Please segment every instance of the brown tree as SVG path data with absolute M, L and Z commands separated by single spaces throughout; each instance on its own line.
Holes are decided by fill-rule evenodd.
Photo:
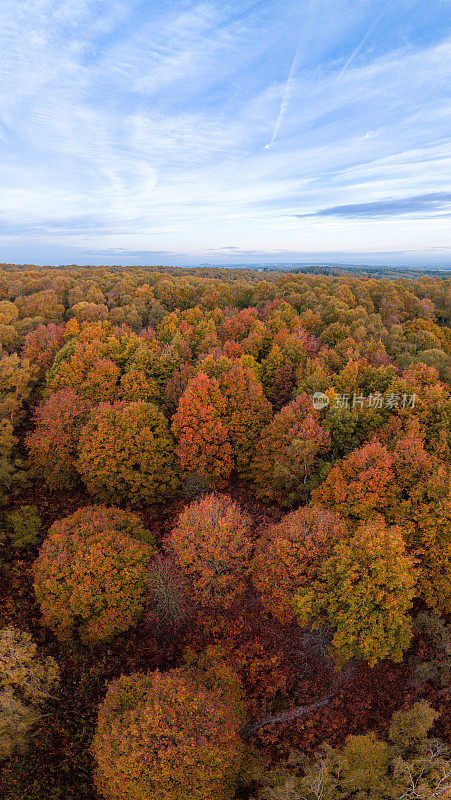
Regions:
M 0 760 L 11 756 L 14 750 L 26 748 L 33 728 L 40 719 L 40 707 L 52 697 L 50 693 L 57 686 L 59 679 L 58 668 L 54 659 L 50 656 L 43 658 L 38 654 L 37 647 L 29 633 L 10 626 L 0 629 Z
M 309 479 L 314 472 L 318 457 L 327 451 L 330 440 L 329 434 L 318 421 L 318 412 L 313 408 L 311 399 L 304 392 L 280 411 L 262 432 L 260 440 L 256 447 L 251 467 L 251 471 L 255 485 L 257 497 L 264 500 L 275 501 L 284 506 L 289 506 L 306 497 L 309 486 Z

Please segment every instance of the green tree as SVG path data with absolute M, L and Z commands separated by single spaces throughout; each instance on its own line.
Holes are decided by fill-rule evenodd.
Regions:
M 6 514 L 6 520 L 9 538 L 13 547 L 17 549 L 21 549 L 28 546 L 37 544 L 39 534 L 41 527 L 41 520 L 36 506 L 32 505 L 23 505 Z
M 412 636 L 409 614 L 415 590 L 416 576 L 412 559 L 406 554 L 403 538 L 399 527 L 387 528 L 383 519 L 378 517 L 360 526 L 349 540 L 341 540 L 336 544 L 332 556 L 323 562 L 318 573 L 318 580 L 310 587 L 301 588 L 294 596 L 295 611 L 302 626 L 313 620 L 324 617 L 336 628 L 332 644 L 333 655 L 340 665 L 353 657 L 366 659 L 372 667 L 379 659 L 388 658 L 399 662 Z
M 426 736 L 437 713 L 426 703 L 417 703 L 409 710 L 395 712 L 389 731 L 389 743 L 380 739 L 372 732 L 361 735 L 348 735 L 343 746 L 335 749 L 324 743 L 313 757 L 307 757 L 298 751 L 292 751 L 288 762 L 284 765 L 266 769 L 257 763 L 250 775 L 261 784 L 252 800 L 448 800 L 451 796 L 451 752 L 444 742 Z

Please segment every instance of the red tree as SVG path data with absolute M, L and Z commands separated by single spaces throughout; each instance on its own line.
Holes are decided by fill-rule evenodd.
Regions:
M 35 476 L 44 480 L 51 490 L 64 490 L 72 488 L 79 480 L 79 476 L 76 465 L 78 443 L 81 430 L 86 421 L 90 408 L 90 403 L 76 394 L 72 389 L 64 389 L 53 394 L 41 405 L 34 411 L 35 430 L 26 436 L 26 444 L 28 448 L 30 468 Z
M 191 578 L 199 601 L 203 605 L 217 604 L 226 608 L 244 591 L 250 553 L 252 548 L 249 536 L 251 521 L 239 507 L 226 496 L 212 494 L 202 499 L 194 502 L 183 511 L 168 540 L 168 544 L 179 564 Z
M 272 415 L 271 405 L 264 396 L 262 386 L 250 368 L 244 366 L 240 360 L 236 360 L 231 367 L 220 379 L 221 390 L 226 399 L 226 406 L 224 414 L 224 423 L 227 429 L 234 451 L 236 469 L 239 474 L 247 475 L 250 467 L 250 462 L 263 428 L 269 421 Z

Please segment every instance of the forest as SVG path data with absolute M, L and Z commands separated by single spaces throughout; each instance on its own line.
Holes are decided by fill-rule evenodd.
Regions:
M 449 275 L 377 277 L 368 273 L 261 272 L 252 269 L 137 267 L 45 267 L 0 264 L 0 797 L 12 800 L 451 800 L 451 281 Z

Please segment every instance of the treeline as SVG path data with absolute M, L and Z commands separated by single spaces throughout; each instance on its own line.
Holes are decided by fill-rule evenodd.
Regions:
M 380 281 L 371 276 L 262 273 L 246 270 L 135 268 L 11 268 L 0 270 L 0 482 L 4 597 L 0 643 L 0 748 L 11 799 L 31 780 L 24 753 L 35 730 L 43 737 L 41 759 L 62 757 L 55 742 L 68 703 L 81 702 L 80 721 L 73 730 L 72 770 L 84 783 L 72 796 L 69 777 L 54 780 L 49 798 L 102 796 L 111 800 L 253 797 L 260 800 L 328 798 L 450 798 L 450 760 L 446 743 L 429 732 L 446 729 L 451 593 L 451 280 L 427 276 Z M 386 690 L 390 696 L 374 718 L 373 706 Z M 75 695 L 67 694 L 68 674 L 77 674 Z M 38 799 L 43 786 L 34 780 L 27 796 Z M 119 661 L 106 664 L 115 647 Z M 355 689 L 367 680 L 367 695 Z

